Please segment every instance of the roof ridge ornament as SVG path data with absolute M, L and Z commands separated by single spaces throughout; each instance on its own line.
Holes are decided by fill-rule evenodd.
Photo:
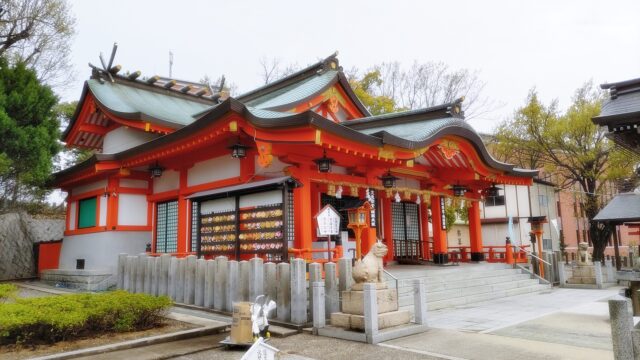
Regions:
M 112 66 L 118 47 L 117 42 L 114 42 L 108 65 L 104 60 L 102 51 L 99 55 L 99 57 L 102 67 L 102 69 L 90 63 L 88 64 L 91 69 L 92 67 L 92 77 L 98 79 L 102 84 L 105 79 L 111 82 L 115 82 L 113 75 L 120 71 L 121 67 L 120 65 Z

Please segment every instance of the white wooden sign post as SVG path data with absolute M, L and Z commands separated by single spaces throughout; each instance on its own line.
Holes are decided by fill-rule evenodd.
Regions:
M 338 235 L 340 234 L 340 227 L 341 217 L 338 211 L 334 207 L 327 203 L 314 217 L 317 224 L 317 237 L 327 237 L 327 241 L 328 261 L 331 261 L 331 236 Z

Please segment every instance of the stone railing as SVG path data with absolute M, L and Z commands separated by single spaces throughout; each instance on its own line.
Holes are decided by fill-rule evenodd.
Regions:
M 267 295 L 277 303 L 275 318 L 280 321 L 300 325 L 306 324 L 311 320 L 310 311 L 313 307 L 309 283 L 324 281 L 326 298 L 325 307 L 327 317 L 332 313 L 340 310 L 339 293 L 351 287 L 351 259 L 339 259 L 337 263 L 308 263 L 309 281 L 307 279 L 307 263 L 302 259 L 294 259 L 289 263 L 263 263 L 263 259 L 257 258 L 246 261 L 229 260 L 224 255 L 211 260 L 198 259 L 193 255 L 181 259 L 165 254 L 158 257 L 151 257 L 144 253 L 136 256 L 120 253 L 118 261 L 117 287 L 134 293 L 145 293 L 158 296 L 167 295 L 177 303 L 198 306 L 225 312 L 232 312 L 233 302 L 242 301 L 253 301 L 259 295 Z

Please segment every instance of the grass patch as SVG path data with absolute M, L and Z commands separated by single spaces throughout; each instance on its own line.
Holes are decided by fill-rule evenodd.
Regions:
M 13 303 L 0 304 L 0 344 L 30 344 L 51 343 L 97 333 L 122 332 L 142 330 L 151 328 L 159 324 L 164 313 L 172 303 L 168 296 L 156 297 L 144 294 L 133 294 L 123 291 L 115 291 L 98 294 L 75 294 L 47 297 L 20 299 Z

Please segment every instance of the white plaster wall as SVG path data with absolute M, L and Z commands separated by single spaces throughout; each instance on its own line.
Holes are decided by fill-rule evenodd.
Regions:
M 518 205 L 517 203 L 518 209 L 518 217 L 529 217 L 530 215 L 529 203 L 528 186 L 517 186 L 517 195 Z
M 282 203 L 282 190 L 274 190 L 272 191 L 263 192 L 242 196 L 241 195 L 239 203 L 241 208 L 258 206 L 274 204 L 278 203 Z
M 266 177 L 279 177 L 284 176 L 284 169 L 290 165 L 283 162 L 278 159 L 275 155 L 270 166 L 265 168 L 266 167 L 261 167 L 258 161 L 258 156 L 256 156 L 255 161 L 255 174 Z
M 223 156 L 196 163 L 193 167 L 188 170 L 188 178 L 187 182 L 188 186 L 191 186 L 240 176 L 240 160 L 232 158 L 231 156 L 225 155 Z
M 71 189 L 71 195 L 74 196 L 74 197 L 93 190 L 102 189 L 106 188 L 107 184 L 107 180 L 101 180 L 96 182 L 76 187 Z
M 206 214 L 214 212 L 221 212 L 230 211 L 235 209 L 235 198 L 224 198 L 220 199 L 206 201 L 201 203 L 200 208 L 201 214 Z
M 160 178 L 153 178 L 153 189 L 154 193 L 158 193 L 178 189 L 179 187 L 179 172 L 172 170 L 165 170 Z
M 107 154 L 119 152 L 150 141 L 158 137 L 159 135 L 141 130 L 128 128 L 123 126 L 109 132 L 104 136 L 103 145 L 103 153 Z
M 499 218 L 506 217 L 506 206 L 503 205 L 499 206 L 487 206 L 486 208 L 483 204 L 482 213 L 482 218 Z
M 506 212 L 506 216 L 518 216 L 518 212 L 517 203 L 518 205 L 516 186 L 510 185 L 505 185 L 504 188 L 505 200 Z
M 107 206 L 108 202 L 106 198 L 102 197 L 98 197 L 99 207 L 99 222 L 98 226 L 106 226 L 107 210 Z
M 147 225 L 147 201 L 145 195 L 125 194 L 120 194 L 118 201 L 118 225 L 135 225 L 142 226 Z
M 140 188 L 145 189 L 149 186 L 148 185 L 147 181 L 143 180 L 129 179 L 120 179 L 120 185 L 121 187 L 134 188 Z
M 117 258 L 119 253 L 126 253 L 134 255 L 144 252 L 146 248 L 146 244 L 151 242 L 151 232 L 100 232 L 82 235 L 66 236 L 63 240 L 59 264 L 59 269 L 75 269 L 76 265 L 76 259 L 85 259 L 85 269 L 90 270 L 111 270 L 115 276 L 117 265 Z

